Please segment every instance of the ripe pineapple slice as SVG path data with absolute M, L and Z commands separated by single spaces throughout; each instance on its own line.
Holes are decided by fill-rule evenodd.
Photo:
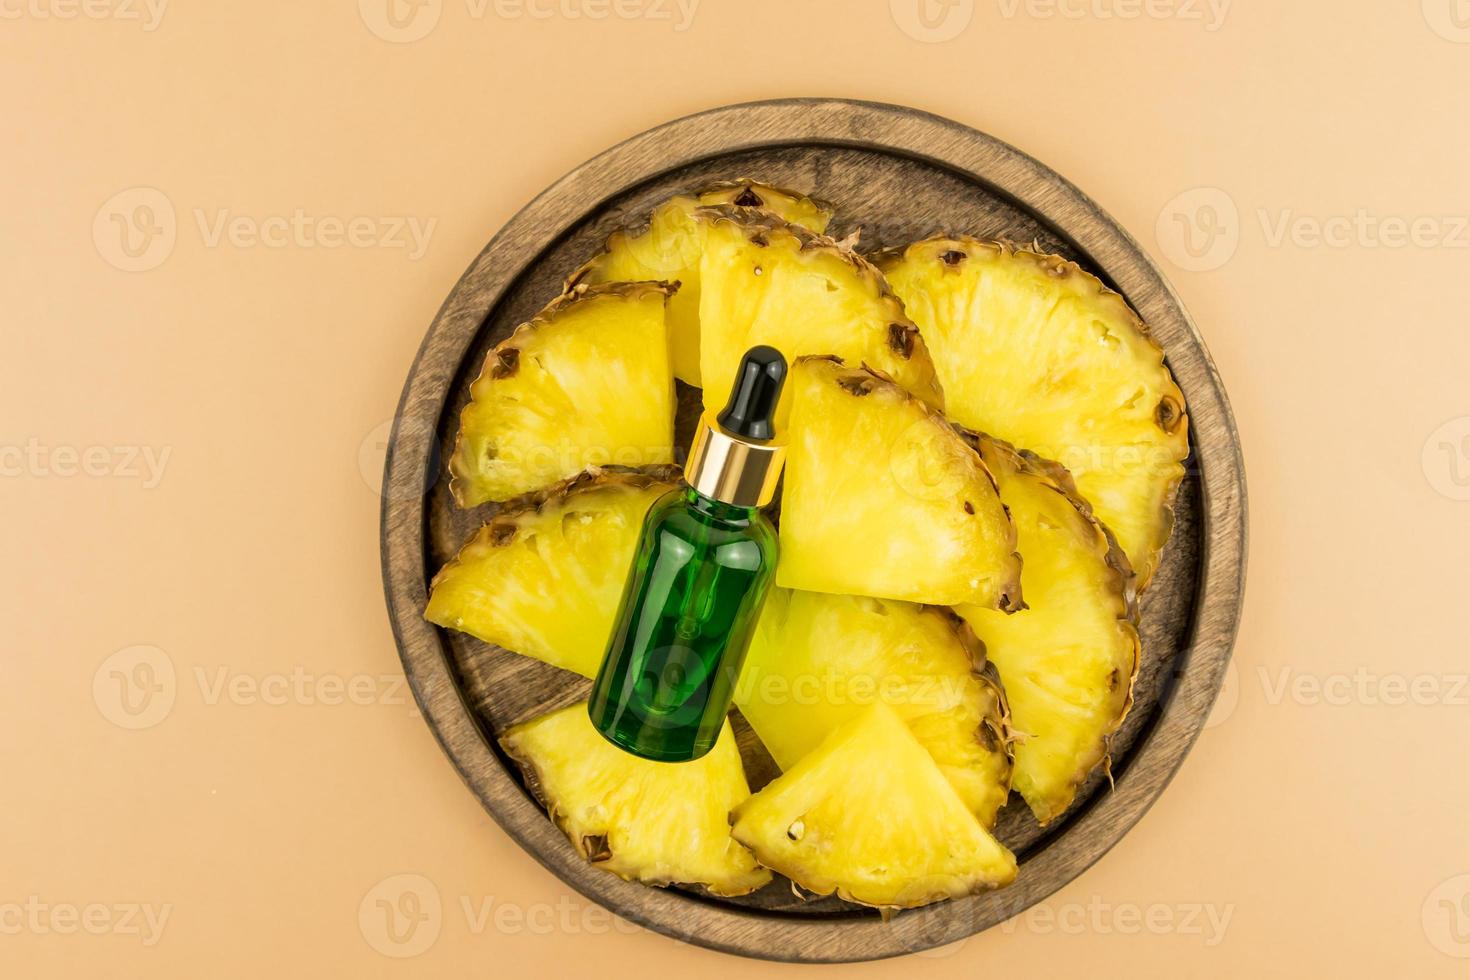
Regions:
M 987 432 L 1062 463 L 1074 474 L 1078 488 L 1118 539 L 1138 575 L 1140 590 L 1150 580 L 1173 525 L 1172 502 L 1189 449 L 1184 400 L 1147 328 L 1125 301 L 1071 261 L 1007 245 L 966 238 L 933 238 L 877 259 L 929 344 L 946 393 L 948 414 L 960 424 Z
M 676 485 L 679 470 L 670 466 L 643 470 L 594 470 L 513 503 L 484 525 L 434 578 L 425 616 L 429 621 L 591 678 L 600 666 L 645 514 L 654 501 Z
M 1128 713 L 1140 653 L 1134 586 L 1126 557 L 1106 529 L 1091 514 L 1062 467 L 982 436 L 978 445 L 1018 529 L 1027 608 L 1011 616 L 964 605 L 959 610 L 981 638 L 1004 683 L 1017 737 L 1014 784 L 1043 826 L 1068 809 L 1081 783 L 1106 756 L 1108 740 Z
M 946 605 L 966 603 L 1011 610 L 1021 607 L 1020 569 L 1015 531 L 979 454 L 943 417 L 885 377 L 863 367 L 847 367 L 833 357 L 805 357 L 795 364 L 790 381 L 789 443 L 779 531 L 781 551 L 776 580 L 782 587 Z
M 700 278 L 701 368 L 705 407 L 718 412 L 725 404 L 743 353 L 752 346 L 765 343 L 782 351 L 790 362 L 800 355 L 829 354 L 882 371 L 927 404 L 942 408 L 943 398 L 925 341 L 875 268 L 843 245 L 765 214 L 706 207 L 695 214 L 706 228 Z
M 591 724 L 585 701 L 511 728 L 500 740 L 504 749 L 522 768 L 529 786 L 581 855 L 596 866 L 629 880 L 653 885 L 700 884 L 713 894 L 727 897 L 747 894 L 767 883 L 772 877 L 730 834 L 729 812 L 750 795 L 737 747 L 727 721 L 714 748 L 698 760 L 679 764 L 655 763 L 629 754 L 607 742 Z
M 758 860 L 808 891 L 880 908 L 910 908 L 1010 884 L 1018 869 L 1013 855 L 983 827 L 895 712 L 879 701 L 834 731 L 813 752 L 734 810 L 733 837 L 753 850 Z
M 766 601 L 736 689 L 736 703 L 777 764 L 785 771 L 818 746 L 828 733 L 879 700 L 896 710 L 965 802 L 987 828 L 992 826 L 1009 793 L 1012 766 L 1004 697 L 995 672 L 970 627 L 950 609 L 880 599 L 775 589 Z
M 463 411 L 455 450 L 450 462 L 452 494 L 462 508 L 509 498 L 572 476 L 591 464 L 635 466 L 673 462 L 674 391 L 668 359 L 664 304 L 674 288 L 663 283 L 641 282 L 578 287 L 554 301 L 490 352 Z
M 740 208 L 757 208 L 817 233 L 824 232 L 833 212 L 828 204 L 791 191 L 746 179 L 717 183 L 694 195 L 677 195 L 654 210 L 646 228 L 617 231 L 607 239 L 604 251 L 589 261 L 568 279 L 568 285 L 620 281 L 663 280 L 680 282 L 680 288 L 667 304 L 672 367 L 676 377 L 694 386 L 700 385 L 699 273 L 703 228 L 692 215 L 699 206 L 728 205 Z

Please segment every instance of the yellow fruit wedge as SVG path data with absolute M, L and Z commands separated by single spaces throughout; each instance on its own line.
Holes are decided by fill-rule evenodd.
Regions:
M 671 466 L 636 471 L 612 469 L 594 470 L 512 503 L 478 531 L 435 577 L 424 617 L 432 622 L 588 677 L 597 675 L 646 513 L 654 501 L 677 485 L 678 470 Z
M 696 761 L 675 764 L 652 762 L 626 753 L 605 740 L 590 723 L 585 701 L 509 729 L 500 741 L 504 749 L 522 768 L 530 787 L 581 855 L 596 866 L 628 880 L 654 885 L 701 885 L 714 895 L 730 897 L 748 894 L 772 879 L 748 850 L 731 838 L 729 816 L 732 809 L 750 796 L 734 737 L 727 721 L 714 749 Z
M 841 594 L 864 595 L 940 605 L 967 603 L 1008 610 L 1021 606 L 1020 567 L 1014 529 L 979 453 L 942 416 L 887 378 L 862 367 L 848 367 L 833 358 L 800 359 L 787 382 L 790 400 L 789 443 L 779 526 L 781 553 L 776 582 L 783 587 Z
M 767 215 L 707 207 L 695 213 L 705 228 L 700 297 L 701 363 L 705 409 L 717 412 L 724 407 L 743 354 L 754 345 L 769 345 L 781 351 L 789 362 L 807 354 L 834 355 L 882 371 L 929 406 L 942 407 L 943 399 L 925 342 L 873 265 L 838 243 Z
M 1017 872 L 1015 857 L 982 826 L 894 710 L 879 701 L 830 734 L 819 747 L 735 810 L 733 837 L 750 848 L 762 864 L 789 877 L 797 886 L 818 895 L 836 894 L 846 900 L 880 908 L 911 908 L 1010 884 Z
M 963 606 L 959 610 L 983 641 L 990 661 L 999 669 L 1011 709 L 1011 719 L 1016 735 L 1014 785 L 1043 825 L 1067 811 L 1084 779 L 1106 759 L 1109 738 L 1128 714 L 1140 651 L 1133 579 L 1125 555 L 1077 494 L 1064 468 L 986 437 L 977 443 L 1017 527 L 1027 608 L 1009 616 L 987 609 Z
M 674 389 L 668 358 L 664 305 L 673 288 L 660 282 L 578 287 L 554 301 L 490 352 L 461 415 L 459 432 L 450 465 L 452 494 L 462 508 L 506 499 L 541 488 L 597 465 L 638 466 L 673 462 Z

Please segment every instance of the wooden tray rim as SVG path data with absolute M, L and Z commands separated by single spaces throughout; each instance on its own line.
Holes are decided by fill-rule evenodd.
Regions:
M 829 98 L 796 98 L 729 105 L 683 117 L 630 138 L 588 161 L 550 186 L 504 225 L 458 281 L 425 336 L 402 392 L 385 463 L 381 533 L 382 569 L 389 615 L 408 679 L 427 722 L 460 775 L 503 829 L 537 860 L 581 894 L 635 923 L 687 942 L 734 954 L 793 962 L 853 962 L 916 952 L 968 937 L 1023 911 L 1081 874 L 1126 834 L 1164 789 L 1204 726 L 1228 665 L 1243 602 L 1247 541 L 1245 473 L 1235 425 L 1221 381 L 1199 333 L 1169 283 L 1132 237 L 1075 186 L 1033 158 L 985 133 L 920 110 L 881 103 Z M 1203 496 L 1202 552 L 1192 636 L 1174 663 L 1174 687 L 1151 730 L 1141 735 L 1113 790 L 1103 794 L 1030 861 L 1010 889 L 902 913 L 886 923 L 877 918 L 824 920 L 776 916 L 700 900 L 686 893 L 628 883 L 586 864 L 500 761 L 459 688 L 438 630 L 421 618 L 427 595 L 425 494 L 434 477 L 424 470 L 441 462 L 433 446 L 435 427 L 462 359 L 487 316 L 510 286 L 574 222 L 623 190 L 702 159 L 746 150 L 797 144 L 853 145 L 923 159 L 991 185 L 1052 222 L 1075 241 L 1137 307 L 1165 348 L 1188 405 Z

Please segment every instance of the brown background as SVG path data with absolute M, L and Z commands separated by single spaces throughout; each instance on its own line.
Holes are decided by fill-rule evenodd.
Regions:
M 10 0 L 0 5 L 0 76 L 7 136 L 0 167 L 0 518 L 4 523 L 0 803 L 0 975 L 22 977 L 351 976 L 791 974 L 803 968 L 739 961 L 616 924 L 569 891 L 502 835 L 460 783 L 406 697 L 382 604 L 377 555 L 378 481 L 387 422 L 422 331 L 459 273 L 498 226 L 547 183 L 612 142 L 687 111 L 754 98 L 826 94 L 907 103 L 1011 140 L 1083 186 L 1159 259 L 1199 323 L 1234 399 L 1253 490 L 1251 581 L 1235 667 L 1211 726 L 1162 800 L 1105 860 L 1036 910 L 988 933 L 910 960 L 839 968 L 853 975 L 1204 975 L 1462 976 L 1470 956 L 1470 798 L 1463 557 L 1470 546 L 1470 334 L 1467 323 L 1470 32 L 1452 0 L 1385 4 L 1236 0 L 1221 10 L 1193 0 L 931 1 L 927 28 L 911 2 L 698 2 L 689 21 L 672 0 L 520 4 L 431 1 L 395 31 L 377 1 L 170 4 L 155 23 L 141 0 Z M 298 213 L 329 225 L 255 242 L 248 227 Z M 420 899 L 418 928 L 388 934 L 385 908 L 408 913 Z M 421 255 L 393 225 L 435 222 Z M 221 215 L 243 219 L 235 236 L 213 237 Z M 168 911 L 160 932 L 130 907 Z M 354 217 L 358 240 L 333 243 Z

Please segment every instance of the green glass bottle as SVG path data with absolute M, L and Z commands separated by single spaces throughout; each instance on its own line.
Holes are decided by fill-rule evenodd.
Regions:
M 657 500 L 648 512 L 604 660 L 588 700 L 592 724 L 614 744 L 635 755 L 665 763 L 693 760 L 711 750 L 720 733 L 751 636 L 775 570 L 778 554 L 776 530 L 761 510 L 773 498 L 784 458 L 784 447 L 774 441 L 774 417 L 786 373 L 785 361 L 776 349 L 760 346 L 745 353 L 728 406 L 716 419 L 702 418 L 685 470 L 687 484 Z

